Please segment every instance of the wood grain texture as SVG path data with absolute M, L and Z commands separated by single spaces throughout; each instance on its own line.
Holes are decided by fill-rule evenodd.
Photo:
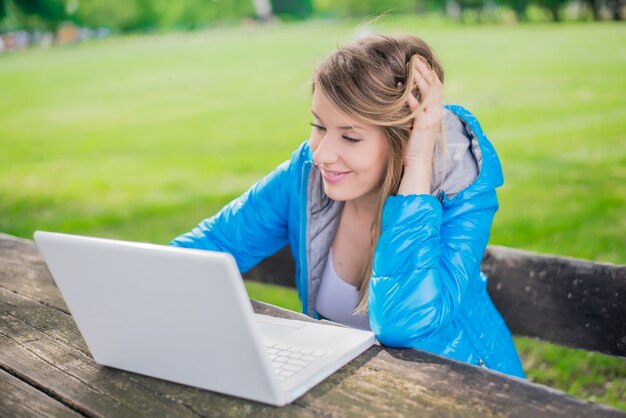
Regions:
M 287 416 L 292 417 L 333 416 L 476 416 L 487 417 L 568 416 L 626 417 L 624 413 L 593 403 L 580 401 L 558 391 L 413 349 L 391 349 L 376 345 L 286 407 L 278 408 L 98 365 L 93 360 L 32 242 L 0 235 L 0 368 L 48 400 L 52 399 L 73 411 L 86 416 Z M 259 302 L 253 302 L 254 311 L 283 317 L 314 321 L 300 314 Z M 6 379 L 2 384 L 18 397 L 22 390 Z
M 258 264 L 247 272 L 242 275 L 244 279 L 290 287 L 295 287 L 295 264 L 292 257 L 290 245 L 288 245 L 273 255 L 263 260 Z
M 45 417 L 55 418 L 60 417 L 82 417 L 82 415 L 69 408 L 42 392 L 38 390 L 1 369 L 0 370 L 0 411 L 0 417 L 19 417 L 23 418 L 32 417 L 34 418 Z
M 503 316 L 513 333 L 532 337 L 572 347 L 596 351 L 618 356 L 626 356 L 626 266 L 619 266 L 607 263 L 598 263 L 570 258 L 544 255 L 502 247 L 493 246 L 489 248 L 482 264 L 482 269 L 489 276 L 488 290 L 496 306 Z
M 48 269 L 39 251 L 33 241 L 14 237 L 0 233 L 0 287 L 24 295 L 41 303 L 68 312 L 68 309 L 57 289 L 51 277 Z

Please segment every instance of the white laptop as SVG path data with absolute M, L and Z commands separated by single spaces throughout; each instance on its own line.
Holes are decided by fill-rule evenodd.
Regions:
M 344 327 L 275 318 L 254 313 L 234 259 L 231 254 L 37 231 L 34 238 L 65 301 L 96 362 L 105 365 L 201 388 L 275 405 L 285 405 L 298 397 L 371 346 L 375 341 L 373 333 Z

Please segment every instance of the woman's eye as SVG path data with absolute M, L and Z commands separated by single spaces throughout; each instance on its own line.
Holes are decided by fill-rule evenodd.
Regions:
M 326 128 L 322 126 L 315 123 L 310 123 L 310 125 L 314 128 L 319 131 L 326 131 Z
M 309 122 L 310 126 L 314 128 L 316 131 L 321 132 L 326 132 L 327 129 L 323 126 L 313 122 Z M 361 141 L 361 139 L 352 138 L 344 135 L 345 136 L 342 136 L 345 140 L 352 144 L 355 144 Z

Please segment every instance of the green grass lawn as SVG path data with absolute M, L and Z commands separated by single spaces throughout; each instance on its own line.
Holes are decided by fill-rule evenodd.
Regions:
M 114 38 L 68 47 L 0 55 L 0 231 L 28 238 L 38 229 L 165 243 L 213 213 L 290 155 L 309 134 L 310 76 L 315 64 L 338 45 L 372 29 L 355 23 L 314 22 L 261 28 L 223 29 L 200 33 Z M 490 243 L 615 263 L 626 262 L 626 26 L 613 23 L 499 26 L 464 26 L 432 20 L 386 19 L 374 29 L 385 31 L 409 31 L 423 37 L 435 47 L 446 68 L 446 101 L 465 105 L 476 114 L 500 154 L 505 173 L 505 185 L 499 192 L 501 207 L 495 219 Z M 626 361 L 517 338 L 517 342 L 529 379 L 565 390 L 573 395 L 606 403 L 626 410 Z M 294 291 L 248 283 L 250 296 L 295 309 L 300 308 Z

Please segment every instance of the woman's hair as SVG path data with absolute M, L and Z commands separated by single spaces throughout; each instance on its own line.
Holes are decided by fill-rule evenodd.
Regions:
M 362 274 L 362 279 L 359 288 L 359 300 L 355 309 L 356 314 L 367 314 L 368 289 L 372 270 L 374 251 L 381 232 L 382 209 L 386 198 L 397 194 L 403 174 L 403 158 L 414 117 L 422 108 L 412 111 L 407 104 L 408 95 L 413 93 L 420 103 L 424 101 L 414 82 L 415 74 L 415 60 L 420 59 L 437 74 L 443 84 L 444 73 L 440 62 L 428 45 L 418 37 L 409 35 L 389 36 L 375 35 L 357 41 L 340 48 L 324 60 L 315 71 L 313 79 L 313 90 L 317 89 L 339 110 L 351 118 L 382 127 L 386 140 L 386 150 L 388 157 L 385 174 L 381 180 L 376 214 L 370 232 L 371 251 Z M 443 134 L 435 146 L 443 150 Z

